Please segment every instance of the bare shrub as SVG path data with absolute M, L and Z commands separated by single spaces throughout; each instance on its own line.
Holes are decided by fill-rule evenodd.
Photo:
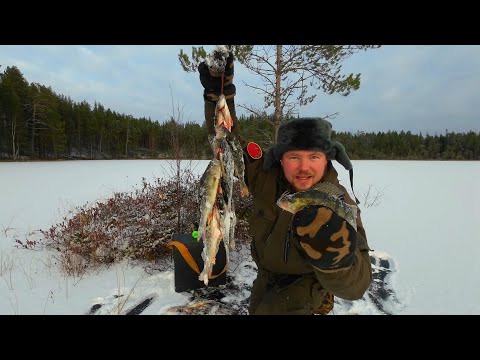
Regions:
M 157 179 L 152 185 L 143 179 L 141 188 L 132 193 L 116 193 L 106 201 L 75 208 L 70 217 L 65 217 L 62 222 L 53 226 L 47 230 L 40 230 L 45 247 L 58 251 L 56 257 L 61 267 L 67 274 L 78 276 L 87 270 L 116 263 L 126 258 L 145 262 L 147 266 L 159 265 L 163 268 L 168 266 L 171 250 L 167 245 L 176 233 L 191 233 L 193 224 L 199 220 L 198 192 L 199 178 L 187 169 L 182 174 L 182 179 Z M 241 242 L 250 241 L 246 219 L 251 203 L 251 197 L 241 198 L 236 194 L 237 225 L 235 239 Z
M 373 207 L 378 206 L 381 202 L 382 197 L 383 199 L 383 190 L 380 190 L 373 186 L 374 185 L 369 185 L 368 189 L 367 190 L 364 195 L 364 199 L 363 203 L 365 208 Z
M 15 261 L 12 255 L 8 254 L 6 254 L 0 247 L 0 275 L 4 280 L 6 284 L 8 289 L 13 290 L 13 286 L 12 273 L 15 266 Z
M 153 186 L 143 180 L 143 187 L 133 193 L 116 193 L 105 202 L 99 202 L 91 206 L 76 207 L 76 212 L 70 219 L 64 218 L 63 222 L 53 226 L 48 231 L 42 231 L 45 243 L 48 248 L 57 250 L 60 254 L 59 259 L 62 267 L 67 273 L 79 274 L 90 266 L 94 267 L 103 264 L 111 264 L 125 258 L 136 259 L 142 259 L 152 261 L 170 251 L 166 245 L 171 240 L 175 230 L 177 212 L 176 203 L 176 196 L 172 195 L 172 182 L 158 180 Z M 194 202 L 195 185 L 188 182 L 181 185 L 181 192 L 190 195 Z M 180 224 L 192 223 L 194 219 L 191 211 L 183 211 Z M 187 203 L 192 209 L 196 207 L 191 203 Z

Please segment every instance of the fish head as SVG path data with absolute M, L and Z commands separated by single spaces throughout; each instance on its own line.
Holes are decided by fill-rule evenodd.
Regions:
M 289 191 L 285 191 L 278 199 L 276 203 L 277 203 L 277 207 L 278 206 L 282 209 L 289 212 L 294 213 L 292 203 L 292 194 L 289 193 Z

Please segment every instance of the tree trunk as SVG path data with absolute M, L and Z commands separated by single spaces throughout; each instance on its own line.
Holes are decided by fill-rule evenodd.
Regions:
M 99 148 L 99 153 L 102 154 L 102 147 L 103 131 L 103 127 L 100 132 Z
M 129 135 L 130 119 L 129 119 L 127 123 L 126 139 L 125 146 L 125 156 L 128 157 L 128 147 Z
M 34 154 L 34 144 L 35 140 L 36 124 L 36 103 L 34 103 L 33 106 L 32 125 L 31 123 L 32 128 L 31 131 L 31 136 L 30 155 L 32 159 L 35 157 Z
M 281 85 L 282 63 L 282 45 L 277 45 L 276 78 L 275 101 L 275 107 L 274 132 L 275 130 L 274 140 L 275 144 L 277 141 L 277 136 L 278 128 L 280 125 L 282 116 L 281 105 Z
M 12 144 L 12 150 L 13 160 L 16 160 L 17 158 L 17 153 L 15 145 L 16 133 L 16 116 L 14 116 L 12 120 L 11 126 Z

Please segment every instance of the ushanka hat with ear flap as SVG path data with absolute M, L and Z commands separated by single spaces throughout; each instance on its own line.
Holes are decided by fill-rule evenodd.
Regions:
M 337 141 L 331 140 L 331 134 L 332 126 L 330 122 L 321 118 L 299 118 L 286 121 L 279 126 L 277 137 L 277 142 L 274 146 L 270 147 L 265 156 L 264 163 L 264 169 L 267 170 L 275 167 L 279 167 L 282 156 L 285 152 L 293 150 L 299 150 L 320 151 L 325 153 L 328 160 L 334 159 L 349 171 L 352 190 L 353 192 L 353 167 L 343 145 Z M 355 196 L 357 204 L 359 203 Z

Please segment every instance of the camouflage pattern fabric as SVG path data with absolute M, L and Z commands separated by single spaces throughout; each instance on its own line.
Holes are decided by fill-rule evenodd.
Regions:
M 328 208 L 323 206 L 307 206 L 296 213 L 292 223 L 296 241 L 299 251 L 307 261 L 320 270 L 337 270 L 350 267 L 353 262 L 354 256 L 357 245 L 357 234 L 354 228 L 344 219 Z

